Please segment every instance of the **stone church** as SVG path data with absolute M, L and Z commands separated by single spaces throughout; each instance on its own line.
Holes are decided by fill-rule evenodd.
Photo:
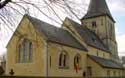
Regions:
M 89 6 L 87 13 L 81 19 L 81 24 L 79 24 L 73 20 L 69 18 L 65 18 L 65 19 L 61 27 L 59 28 L 47 23 L 29 15 L 24 15 L 24 16 L 18 26 L 10 40 L 7 46 L 7 55 L 6 74 L 9 75 L 13 71 L 13 75 L 20 76 L 30 76 L 51 77 L 81 77 L 85 78 L 96 77 L 122 77 L 123 75 L 123 68 L 119 61 L 118 53 L 117 48 L 117 44 L 115 36 L 115 21 L 112 16 L 107 5 L 105 0 L 91 0 Z

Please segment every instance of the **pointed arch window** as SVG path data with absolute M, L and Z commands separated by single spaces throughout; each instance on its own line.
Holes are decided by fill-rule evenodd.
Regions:
M 59 58 L 59 67 L 61 68 L 68 67 L 68 54 L 67 53 L 63 51 L 63 52 L 60 53 Z

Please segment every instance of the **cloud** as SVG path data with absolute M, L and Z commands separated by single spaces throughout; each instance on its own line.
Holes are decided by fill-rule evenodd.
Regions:
M 116 37 L 118 35 L 120 35 L 122 34 L 121 30 L 120 32 L 118 28 L 115 28 L 116 33 Z
M 6 48 L 5 48 L 7 43 L 10 38 L 11 35 L 9 35 L 13 33 L 12 32 L 8 32 L 6 29 L 2 28 L 1 27 L 0 34 L 0 56 L 6 53 Z
M 0 44 L 0 56 L 6 53 L 6 49 L 3 47 L 4 46 Z
M 116 24 L 117 25 L 116 32 L 116 38 L 118 45 L 118 54 L 121 56 L 125 56 L 125 31 L 124 33 L 122 29 L 124 28 L 123 27 L 123 21 L 122 23 L 123 19 L 124 18 L 120 18 L 125 16 L 125 4 L 124 6 L 125 0 L 107 0 L 107 3 L 112 14 L 114 18 L 117 18 L 116 21 L 117 19 Z M 122 28 L 120 28 L 121 26 Z
M 124 34 L 117 36 L 117 38 L 116 39 L 118 43 L 118 47 L 119 55 L 123 55 L 121 56 L 125 55 L 125 34 Z
M 125 0 L 107 0 L 108 5 L 112 13 L 116 15 L 124 15 L 125 13 L 125 4 L 124 6 Z

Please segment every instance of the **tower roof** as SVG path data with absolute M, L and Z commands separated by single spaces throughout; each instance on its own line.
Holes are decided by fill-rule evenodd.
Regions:
M 85 19 L 99 16 L 106 15 L 107 15 L 115 22 L 110 12 L 105 0 L 91 0 L 89 6 L 87 13 L 82 19 Z

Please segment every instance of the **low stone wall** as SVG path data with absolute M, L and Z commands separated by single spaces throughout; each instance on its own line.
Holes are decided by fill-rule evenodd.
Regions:
M 30 76 L 0 76 L 0 78 L 84 78 L 82 77 L 38 77 L 34 76 L 36 77 Z M 96 78 L 125 78 L 125 77 L 93 77 Z

